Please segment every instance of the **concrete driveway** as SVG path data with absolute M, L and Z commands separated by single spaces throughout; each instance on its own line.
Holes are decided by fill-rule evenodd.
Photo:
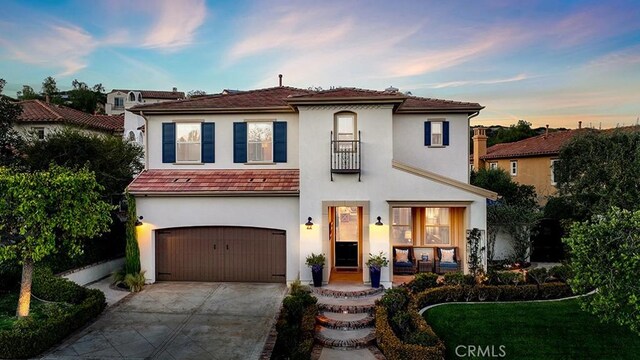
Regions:
M 286 291 L 285 284 L 169 282 L 162 282 L 146 286 L 142 292 L 133 294 L 114 306 L 106 310 L 96 322 L 72 337 L 56 349 L 45 355 L 44 359 L 258 359 Z

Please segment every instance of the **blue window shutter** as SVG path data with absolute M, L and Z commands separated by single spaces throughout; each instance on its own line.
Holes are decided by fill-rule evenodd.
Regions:
M 201 151 L 202 153 L 201 157 L 203 163 L 215 163 L 215 123 L 207 122 L 202 123 Z
M 280 121 L 273 123 L 274 135 L 274 162 L 278 163 L 282 163 L 287 162 L 287 122 Z
M 234 125 L 234 163 L 247 163 L 247 124 L 244 122 L 235 122 Z
M 176 130 L 175 123 L 162 123 L 162 163 L 174 163 L 176 160 Z
M 449 121 L 443 121 L 443 144 L 444 146 L 448 146 L 449 144 Z
M 425 123 L 424 121 L 424 142 L 425 146 L 430 146 L 431 144 L 431 123 L 430 121 L 426 121 Z

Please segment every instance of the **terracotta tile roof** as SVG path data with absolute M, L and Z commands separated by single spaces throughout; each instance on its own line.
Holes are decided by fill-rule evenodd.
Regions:
M 273 108 L 292 111 L 286 100 L 290 95 L 313 93 L 312 91 L 290 87 L 277 87 L 271 88 L 222 94 L 217 94 L 176 101 L 151 104 L 139 105 L 129 109 L 133 112 L 139 111 L 162 110 L 204 110 L 202 109 L 215 110 L 244 109 Z
M 588 131 L 588 129 L 582 129 L 578 130 L 574 130 L 551 132 L 547 135 L 541 135 L 533 137 L 510 143 L 503 143 L 494 145 L 488 148 L 485 156 L 480 157 L 485 160 L 505 158 L 522 157 L 542 155 L 557 155 L 564 144 L 577 134 L 583 131 Z
M 184 92 L 163 91 L 151 90 L 138 90 L 132 89 L 128 90 L 124 89 L 114 89 L 110 92 L 122 92 L 127 93 L 131 91 L 140 92 L 143 98 L 152 99 L 176 100 L 183 99 L 186 97 Z
M 38 100 L 27 100 L 19 102 L 22 108 L 22 112 L 18 118 L 18 122 L 39 123 L 49 123 L 53 122 L 69 124 L 104 131 L 119 132 L 123 131 L 124 125 L 124 116 L 93 115 L 64 106 L 51 104 Z
M 423 113 L 443 111 L 466 112 L 475 112 L 484 108 L 477 103 L 463 102 L 408 96 L 396 91 L 381 91 L 353 88 L 339 88 L 321 91 L 317 91 L 288 87 L 276 87 L 263 89 L 225 93 L 205 96 L 184 100 L 134 106 L 131 111 L 136 112 L 141 111 L 151 113 L 155 111 L 162 112 L 226 112 L 230 111 L 243 112 L 251 110 L 294 111 L 291 105 L 296 105 L 312 103 L 343 102 L 347 103 L 359 101 L 372 102 L 380 101 L 399 105 L 397 112 L 403 113 Z
M 291 195 L 297 195 L 299 191 L 299 170 L 239 170 L 217 169 L 215 170 L 145 170 L 129 184 L 128 191 L 133 194 L 158 194 L 187 193 L 207 195 L 240 195 L 249 193 L 258 195 L 264 193 Z

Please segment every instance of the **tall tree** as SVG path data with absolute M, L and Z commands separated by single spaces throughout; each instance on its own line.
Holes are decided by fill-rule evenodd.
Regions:
M 48 77 L 44 79 L 42 84 L 41 93 L 45 96 L 49 96 L 49 98 L 53 98 L 54 96 L 58 95 L 59 91 L 56 81 L 53 77 L 49 76 Z
M 561 150 L 559 156 L 560 161 L 555 164 L 554 168 L 559 194 L 572 209 L 576 220 L 587 220 L 593 215 L 607 212 L 613 206 L 629 210 L 636 210 L 640 208 L 640 125 L 621 129 L 604 131 L 586 131 L 570 140 Z
M 525 139 L 534 136 L 538 135 L 537 131 L 531 128 L 531 123 L 524 120 L 520 120 L 514 125 L 510 125 L 509 128 L 502 128 L 498 129 L 494 135 L 490 136 L 486 145 L 491 146 L 500 143 L 513 142 Z
M 40 97 L 34 90 L 31 86 L 27 85 L 23 85 L 22 90 L 17 93 L 19 101 L 20 100 L 25 100 L 40 99 Z
M 12 102 L 9 98 L 2 96 L 3 89 L 6 83 L 5 79 L 0 79 L 0 167 L 7 166 L 15 166 L 19 164 L 21 159 L 19 153 L 23 143 L 22 139 L 14 129 L 13 125 L 22 111 L 21 105 Z
M 72 82 L 72 90 L 69 91 L 69 106 L 78 110 L 89 113 L 95 113 L 99 108 L 99 104 L 103 104 L 106 100 L 106 94 L 104 94 L 104 88 L 101 84 L 97 84 L 90 88 L 85 82 L 83 82 L 74 79 Z
M 0 191 L 3 195 L 0 199 L 0 261 L 18 259 L 23 267 L 20 293 L 17 311 L 17 317 L 29 316 L 32 279 L 34 264 L 63 246 L 69 250 L 71 257 L 81 252 L 81 239 L 97 235 L 107 230 L 111 219 L 109 213 L 111 206 L 100 199 L 100 187 L 95 180 L 94 174 L 86 169 L 75 171 L 53 165 L 49 170 L 35 173 L 15 173 L 5 169 L 0 169 Z

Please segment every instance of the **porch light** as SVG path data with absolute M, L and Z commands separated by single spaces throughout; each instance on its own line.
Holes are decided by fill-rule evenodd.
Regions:
M 381 216 L 378 216 L 377 218 L 377 222 L 374 224 L 377 226 L 381 226 L 384 224 L 381 221 Z
M 143 222 L 141 221 L 143 218 L 143 216 L 139 216 L 136 220 L 135 222 L 135 226 L 139 226 L 143 225 Z
M 314 225 L 312 221 L 312 217 L 308 217 L 308 221 L 305 224 L 307 229 L 310 230 L 312 229 L 313 225 Z

